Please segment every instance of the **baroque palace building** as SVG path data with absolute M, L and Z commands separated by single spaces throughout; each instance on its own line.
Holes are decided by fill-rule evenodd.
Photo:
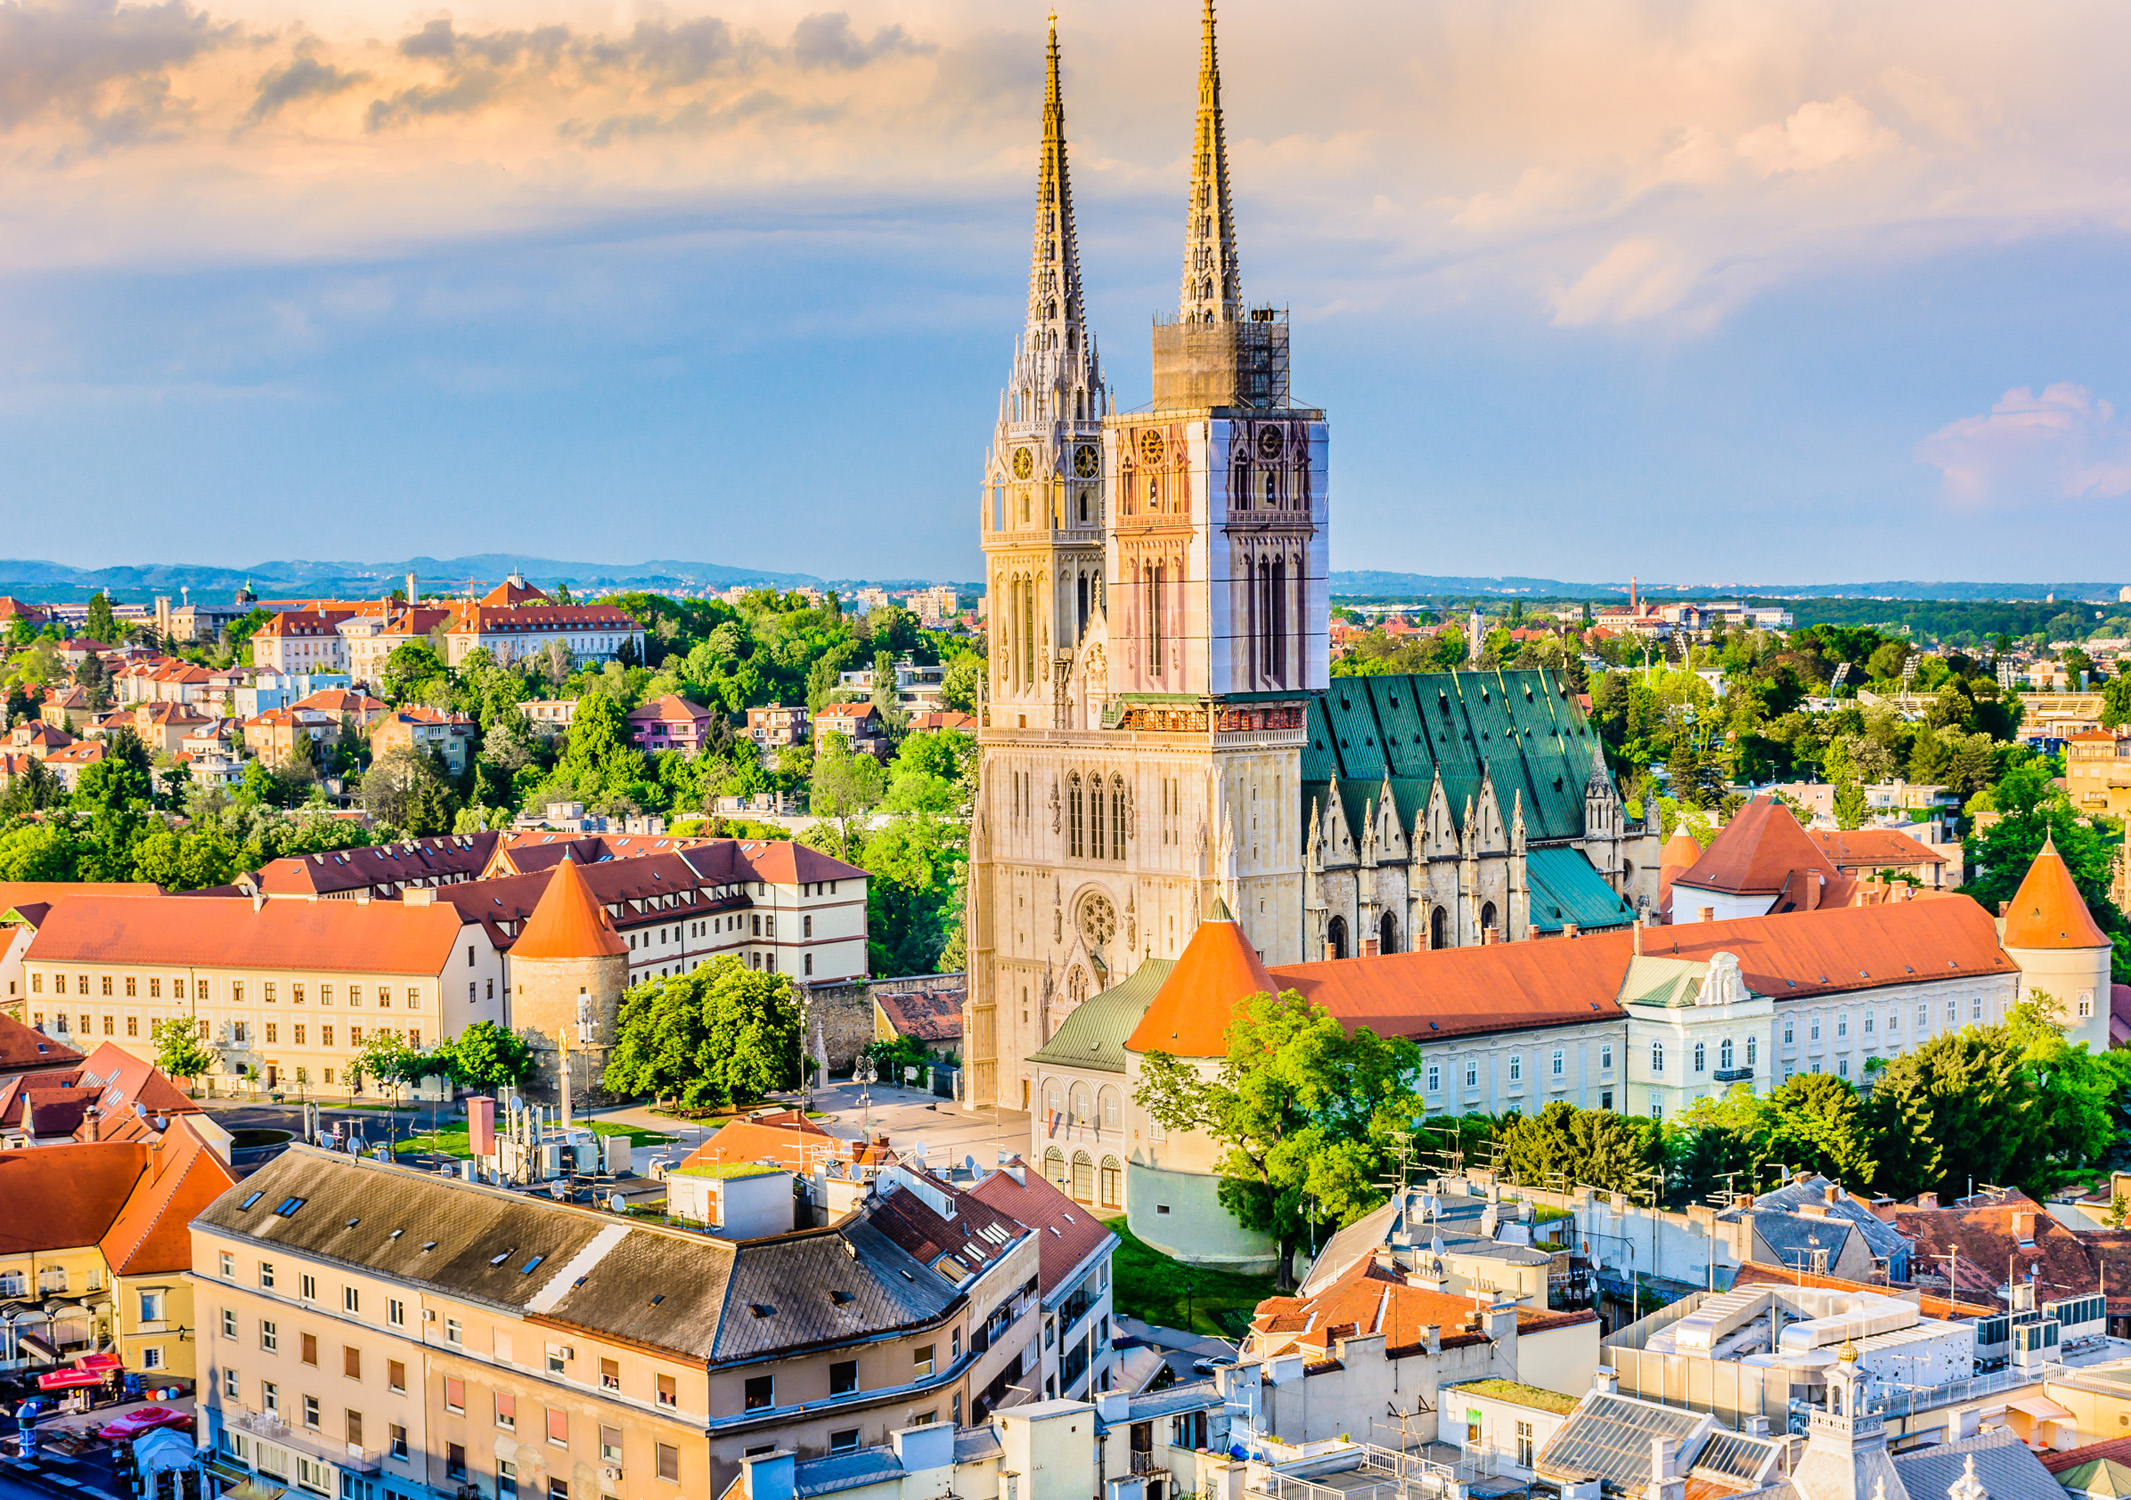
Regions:
M 1328 632 L 1328 425 L 1323 411 L 1291 400 L 1287 311 L 1244 301 L 1227 163 L 1211 0 L 1205 7 L 1178 312 L 1153 326 L 1153 401 L 1137 411 L 1115 409 L 1084 314 L 1054 23 L 1050 39 L 1027 310 L 988 456 L 979 513 L 992 629 L 968 890 L 967 1103 L 1036 1108 L 1028 1061 L 1076 1008 L 1152 959 L 1177 957 L 1218 899 L 1266 964 L 1521 939 L 1550 931 L 1625 926 L 1657 897 L 1655 830 L 1629 823 L 1576 701 L 1546 674 L 1490 672 L 1331 680 Z

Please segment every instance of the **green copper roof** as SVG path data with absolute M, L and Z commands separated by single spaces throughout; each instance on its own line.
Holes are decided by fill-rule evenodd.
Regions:
M 1125 1072 L 1125 1043 L 1139 1023 L 1171 969 L 1175 960 L 1149 957 L 1127 979 L 1084 1002 L 1067 1017 L 1051 1040 L 1027 1060 L 1058 1067 L 1119 1073 Z
M 1555 933 L 1571 922 L 1586 931 L 1627 927 L 1634 922 L 1634 911 L 1614 892 L 1580 851 L 1570 847 L 1532 847 L 1527 849 L 1527 867 L 1530 884 L 1530 924 L 1535 931 Z
M 2056 1476 L 2060 1487 L 2069 1494 L 2083 1494 L 2090 1497 L 2131 1497 L 2131 1467 L 2117 1460 L 2104 1458 L 2079 1465 Z
M 1619 1003 L 1668 1008 L 1690 1008 L 1696 1005 L 1708 971 L 1707 963 L 1671 957 L 1635 956 L 1631 961 L 1616 997 Z
M 1530 842 L 1578 839 L 1584 834 L 1584 793 L 1598 742 L 1574 698 L 1550 671 L 1499 670 L 1332 678 L 1328 692 L 1310 701 L 1302 766 L 1304 810 L 1336 787 L 1357 837 L 1364 805 L 1379 795 L 1388 766 L 1400 823 L 1409 831 L 1426 804 L 1433 778 L 1440 771 L 1452 815 L 1462 821 L 1467 801 L 1478 797 L 1483 767 L 1491 770 L 1505 825 L 1520 795 Z

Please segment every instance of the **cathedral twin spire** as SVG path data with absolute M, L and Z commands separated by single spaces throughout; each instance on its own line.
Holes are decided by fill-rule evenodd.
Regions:
M 1205 0 L 1202 24 L 1202 46 L 1185 253 L 1179 313 L 1183 322 L 1230 323 L 1240 320 L 1242 304 L 1223 131 L 1213 0 Z
M 1082 295 L 1072 208 L 1060 78 L 1060 57 L 1054 12 L 1049 31 L 1042 145 L 1040 149 L 1036 220 L 1033 237 L 1028 322 L 1033 347 L 1068 348 L 1077 340 L 1083 325 Z M 1035 335 L 1047 336 L 1048 344 L 1035 340 Z

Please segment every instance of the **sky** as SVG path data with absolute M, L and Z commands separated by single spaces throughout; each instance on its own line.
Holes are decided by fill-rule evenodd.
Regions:
M 675 557 L 836 577 L 979 577 L 975 516 L 984 456 L 1025 299 L 1046 7 L 1017 0 L 848 7 L 505 0 L 443 9 L 331 0 L 0 0 L 0 555 L 88 565 L 519 552 L 611 563 Z M 1220 10 L 1224 101 L 1246 297 L 1291 309 L 1295 395 L 1330 413 L 1333 567 L 1705 583 L 2131 577 L 2131 6 L 1641 0 L 1363 0 L 1307 8 L 1233 0 Z M 1089 310 L 1119 409 L 1147 401 L 1149 321 L 1176 300 L 1198 48 L 1197 4 L 1066 0 L 1058 13 L 1072 173 Z

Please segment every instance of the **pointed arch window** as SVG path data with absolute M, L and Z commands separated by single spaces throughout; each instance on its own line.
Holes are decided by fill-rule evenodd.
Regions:
M 1079 772 L 1073 772 L 1068 775 L 1068 852 L 1070 857 L 1079 858 L 1083 853 L 1083 783 Z
M 1113 775 L 1111 785 L 1111 859 L 1120 861 L 1125 858 L 1126 829 L 1126 792 L 1122 775 Z
M 1103 787 L 1102 779 L 1098 773 L 1090 778 L 1088 792 L 1089 833 L 1087 849 L 1088 857 L 1098 860 L 1106 858 L 1106 848 Z

